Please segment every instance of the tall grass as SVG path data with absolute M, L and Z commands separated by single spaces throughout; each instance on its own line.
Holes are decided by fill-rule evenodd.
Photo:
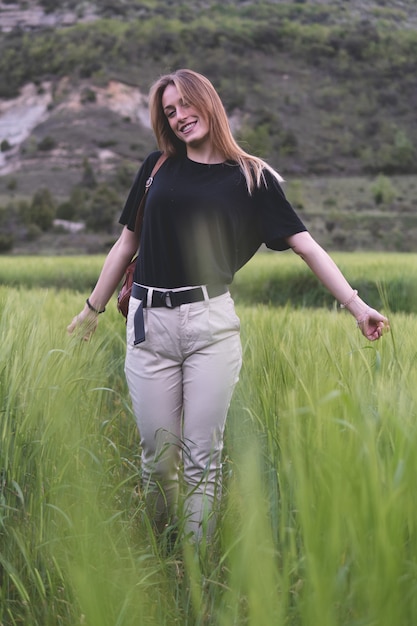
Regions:
M 417 377 L 415 366 L 417 347 L 414 341 L 396 337 L 396 328 L 414 327 L 415 319 L 401 316 L 395 319 L 392 333 L 377 344 L 368 344 L 355 334 L 350 321 L 337 314 L 309 313 L 289 310 L 278 315 L 272 309 L 245 310 L 245 326 L 258 329 L 254 338 L 251 333 L 247 341 L 246 360 L 240 392 L 240 403 L 248 408 L 246 419 L 256 433 L 262 451 L 264 495 L 270 506 L 270 522 L 281 570 L 285 575 L 282 582 L 291 623 L 307 625 L 324 624 L 412 624 L 416 617 L 416 517 L 413 501 L 413 480 L 417 467 L 415 452 L 417 441 L 416 415 Z M 233 413 L 233 428 L 242 430 L 241 416 Z
M 307 626 L 414 625 L 417 618 L 417 513 L 414 504 L 417 432 L 416 316 L 398 313 L 391 317 L 392 332 L 375 345 L 365 342 L 349 314 L 334 310 L 238 305 L 245 356 L 241 379 L 231 406 L 226 436 L 223 511 L 214 545 L 199 555 L 189 547 L 166 555 L 155 541 L 136 485 L 140 477 L 139 443 L 123 377 L 124 323 L 114 306 L 109 306 L 91 343 L 66 336 L 65 327 L 84 300 L 70 291 L 1 289 L 0 294 L 0 625 L 112 626 L 190 624 Z M 259 271 L 255 259 L 252 278 Z
M 1 325 L 1 402 L 2 412 L 0 468 L 2 472 L 1 513 L 0 524 L 2 545 L 0 553 L 2 581 L 0 621 L 6 624 L 115 624 L 160 623 L 160 611 L 166 617 L 169 613 L 160 583 L 153 594 L 145 592 L 155 585 L 154 576 L 157 568 L 149 550 L 141 549 L 149 539 L 141 535 L 141 503 L 133 498 L 134 486 L 138 479 L 136 431 L 125 398 L 120 368 L 122 348 L 121 336 L 112 332 L 99 335 L 93 345 L 65 338 L 65 314 L 69 311 L 67 294 L 62 294 L 59 300 L 54 295 L 31 291 L 30 296 L 16 293 L 8 297 L 3 309 Z
M 255 304 L 261 303 L 283 306 L 289 303 L 294 307 L 331 307 L 334 302 L 332 296 L 322 287 L 303 261 L 290 251 L 278 255 L 273 253 L 258 254 L 255 261 L 248 264 L 237 274 L 232 287 L 233 293 L 238 302 Z M 417 311 L 417 291 L 415 287 L 417 280 L 417 254 L 366 253 L 356 252 L 354 253 L 334 253 L 332 256 L 353 286 L 359 290 L 361 296 L 377 308 L 389 306 L 390 310 L 409 313 Z
M 289 251 L 278 255 L 273 253 L 258 254 L 254 260 L 237 273 L 231 290 L 237 302 L 244 304 L 272 304 L 276 306 L 283 306 L 289 303 L 294 307 L 332 306 L 332 298 L 302 261 Z M 417 291 L 415 287 L 417 279 L 417 254 L 373 253 L 356 253 L 336 253 L 332 255 L 349 280 L 360 292 L 363 297 L 377 307 L 388 304 L 392 311 L 413 312 L 417 310 Z M 6 256 L 1 258 L 0 269 L 0 284 L 16 287 L 43 287 L 55 290 L 69 289 L 88 293 L 94 285 L 104 257 L 99 255 L 45 257 Z M 381 285 L 386 285 L 386 294 L 381 293 Z

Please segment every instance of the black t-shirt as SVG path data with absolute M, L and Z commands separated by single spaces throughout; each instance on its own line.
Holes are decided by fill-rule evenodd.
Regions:
M 184 156 L 167 158 L 157 173 L 147 195 L 138 259 L 134 279 L 137 283 L 162 288 L 173 288 L 205 284 L 230 284 L 236 271 L 248 261 L 263 243 L 273 250 L 284 250 L 289 248 L 285 238 L 306 229 L 286 198 L 277 180 L 265 169 L 266 183 L 249 195 L 244 177 L 235 163 L 205 164 L 195 162 Z M 160 153 L 154 152 L 148 156 L 138 173 L 129 194 L 119 222 L 134 231 L 137 209 L 145 188 L 145 184 Z

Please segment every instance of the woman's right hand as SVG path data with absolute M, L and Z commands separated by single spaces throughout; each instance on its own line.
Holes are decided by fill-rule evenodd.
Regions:
M 75 333 L 79 334 L 81 339 L 88 341 L 96 330 L 98 323 L 98 314 L 90 310 L 86 304 L 83 309 L 79 314 L 75 316 L 67 328 L 67 332 L 71 335 Z
M 125 226 L 122 231 L 120 236 L 109 252 L 106 258 L 96 285 L 93 290 L 88 301 L 80 313 L 74 317 L 67 328 L 67 332 L 70 334 L 78 333 L 83 340 L 88 341 L 96 329 L 98 322 L 98 313 L 105 311 L 105 306 L 110 299 L 122 279 L 128 265 L 137 251 L 138 250 L 139 238 L 138 234 L 130 230 Z

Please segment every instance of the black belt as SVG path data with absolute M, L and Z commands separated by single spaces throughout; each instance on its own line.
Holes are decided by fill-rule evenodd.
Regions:
M 202 286 L 197 286 L 190 289 L 186 289 L 177 291 L 169 290 L 164 291 L 153 289 L 151 307 L 163 307 L 172 309 L 185 304 L 202 301 L 206 298 Z M 135 335 L 134 346 L 145 340 L 143 309 L 149 306 L 147 300 L 149 288 L 134 283 L 132 287 L 132 297 L 141 301 L 134 318 L 134 325 Z M 208 297 L 211 298 L 224 294 L 228 291 L 227 285 L 206 285 Z

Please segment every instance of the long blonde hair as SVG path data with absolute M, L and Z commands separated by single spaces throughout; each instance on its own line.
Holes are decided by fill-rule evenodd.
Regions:
M 280 182 L 284 181 L 281 176 L 263 160 L 246 152 L 238 145 L 231 132 L 227 116 L 222 102 L 217 92 L 210 81 L 204 76 L 192 70 L 186 69 L 180 69 L 172 73 L 164 75 L 157 80 L 150 89 L 149 102 L 151 122 L 159 148 L 170 156 L 186 153 L 186 145 L 177 138 L 170 127 L 162 105 L 162 97 L 167 86 L 171 84 L 175 86 L 183 99 L 187 101 L 205 116 L 209 124 L 211 140 L 215 149 L 224 156 L 225 160 L 236 162 L 239 166 L 245 178 L 250 195 L 255 187 L 259 187 L 264 179 L 263 170 L 267 169 Z

